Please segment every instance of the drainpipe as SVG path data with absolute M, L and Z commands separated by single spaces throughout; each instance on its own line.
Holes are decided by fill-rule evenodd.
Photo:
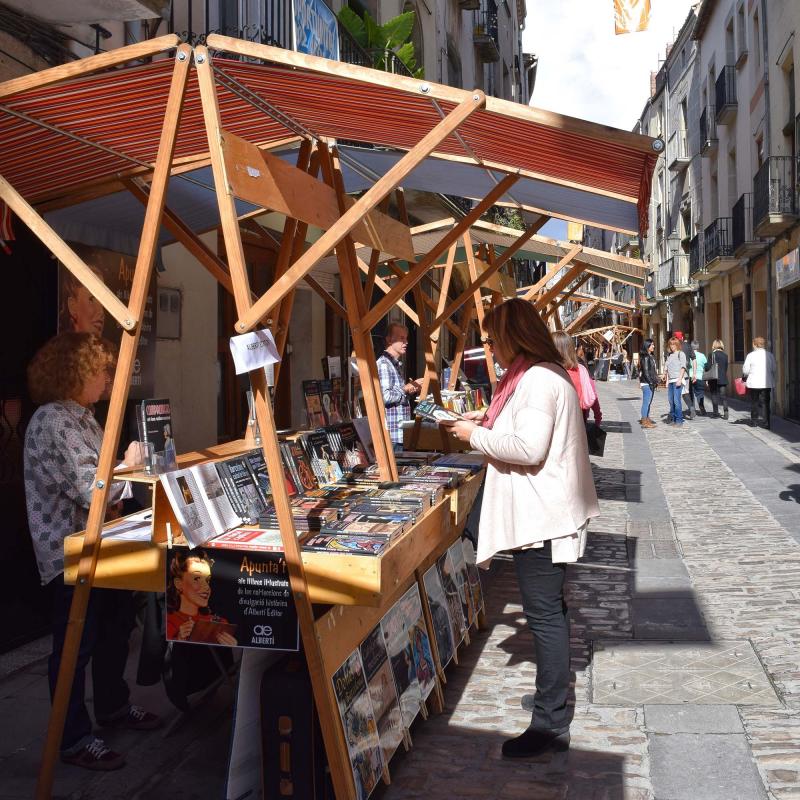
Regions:
M 771 121 L 769 79 L 768 34 L 767 5 L 766 0 L 761 0 L 762 32 L 763 46 L 762 46 L 764 70 L 763 82 L 764 86 L 765 121 L 766 155 L 768 161 L 771 155 Z M 773 300 L 772 249 L 772 238 L 768 243 L 766 268 L 767 288 L 767 299 L 768 341 L 772 350 L 774 345 L 773 330 Z

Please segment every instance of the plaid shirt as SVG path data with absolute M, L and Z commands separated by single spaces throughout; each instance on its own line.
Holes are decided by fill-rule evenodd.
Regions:
M 401 372 L 400 362 L 396 361 L 385 350 L 377 359 L 378 374 L 385 408 L 386 425 L 393 443 L 403 444 L 402 422 L 410 419 L 410 403 L 404 388 L 405 382 Z

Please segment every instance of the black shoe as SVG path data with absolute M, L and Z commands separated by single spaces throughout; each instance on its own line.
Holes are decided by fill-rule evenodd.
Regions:
M 723 418 L 724 420 L 728 420 L 729 416 L 728 412 L 727 410 L 723 412 Z
M 519 736 L 504 742 L 502 746 L 502 755 L 507 758 L 531 758 L 548 751 L 563 752 L 569 749 L 570 737 L 568 728 L 561 731 L 554 731 L 529 728 Z

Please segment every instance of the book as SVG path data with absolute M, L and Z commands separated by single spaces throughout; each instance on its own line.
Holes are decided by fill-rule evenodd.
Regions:
M 173 428 L 171 416 L 171 406 L 168 397 L 159 399 L 144 399 L 139 405 L 137 421 L 140 441 L 147 443 L 149 447 L 146 456 L 146 469 L 149 465 L 149 471 L 156 474 L 177 468 Z
M 437 567 L 434 563 L 423 575 L 423 582 L 431 614 L 434 638 L 436 643 L 440 664 L 443 669 L 452 660 L 456 645 L 453 638 L 453 627 L 448 608 L 448 604 Z
M 326 424 L 330 425 L 341 422 L 342 418 L 335 400 L 332 381 L 328 380 L 323 380 L 318 382 L 323 413 L 325 417 Z
M 380 780 L 383 769 L 383 759 L 378 731 L 362 662 L 360 651 L 356 648 L 333 675 L 333 686 L 341 718 L 354 778 L 357 800 L 366 800 Z
M 259 487 L 257 479 L 246 456 L 238 456 L 214 463 L 223 486 L 234 509 L 242 521 L 253 521 L 265 510 L 266 504 Z
M 463 641 L 466 630 L 466 621 L 460 595 L 454 574 L 454 569 L 449 549 L 437 559 L 436 566 L 444 592 L 452 628 L 452 636 L 455 649 Z
M 367 457 L 368 462 L 373 465 L 376 461 L 376 458 L 372 436 L 367 417 L 353 417 L 351 421 Z
M 474 473 L 479 472 L 485 465 L 485 456 L 479 453 L 471 453 L 453 453 L 442 455 L 433 462 L 435 466 L 453 467 L 467 469 Z
M 380 626 L 376 625 L 359 647 L 373 711 L 377 724 L 379 739 L 384 759 L 384 764 L 388 762 L 403 740 L 403 721 L 391 666 Z
M 303 443 L 309 458 L 312 469 L 317 477 L 319 485 L 332 483 L 340 479 L 343 473 L 340 465 L 336 459 L 328 436 L 325 429 L 318 429 L 308 433 L 304 438 Z
M 242 523 L 224 489 L 214 463 L 205 463 L 181 470 L 172 471 L 161 475 L 160 480 L 185 537 L 190 544 L 195 547 L 199 546 L 209 539 Z
M 403 610 L 398 600 L 386 613 L 379 622 L 390 663 L 401 710 L 404 728 L 409 728 L 419 712 L 422 704 L 422 698 L 412 646 L 404 621 Z
M 218 620 L 213 617 L 198 617 L 193 626 L 187 641 L 198 643 L 203 643 L 217 645 L 219 642 L 218 635 L 225 632 L 233 637 L 238 625 Z
M 360 439 L 352 422 L 343 422 L 338 427 L 342 450 L 340 463 L 343 468 L 350 469 L 370 466 L 370 461 L 366 451 Z
M 293 475 L 297 476 L 299 491 L 303 493 L 318 488 L 319 485 L 312 468 L 310 460 L 301 442 L 297 441 L 288 441 L 286 445 L 287 457 L 291 460 L 293 467 Z
M 414 414 L 419 417 L 438 423 L 444 421 L 457 421 L 462 419 L 462 415 L 435 403 L 433 400 L 426 399 L 418 402 L 414 409 Z
M 322 401 L 319 382 L 315 380 L 306 380 L 302 382 L 302 388 L 308 420 L 309 428 L 316 428 L 326 425 L 326 420 L 322 405 Z
M 356 555 L 378 556 L 385 550 L 388 545 L 390 537 L 377 535 L 339 534 L 320 533 L 311 535 L 308 539 L 303 541 L 302 546 L 304 550 L 334 553 L 342 553 Z
M 253 528 L 234 528 L 208 541 L 204 546 L 209 548 L 273 552 L 283 552 L 284 548 L 279 531 L 271 531 Z
M 479 569 L 472 559 L 467 558 L 467 543 L 461 540 L 465 550 L 465 556 L 468 580 L 468 587 L 476 620 L 478 614 L 484 607 L 484 600 L 480 578 Z
M 348 513 L 340 519 L 322 526 L 321 532 L 332 533 L 385 536 L 391 538 L 403 532 L 407 526 L 407 518 L 394 518 L 379 514 Z
M 459 594 L 459 597 L 462 604 L 463 614 L 468 629 L 476 622 L 476 612 L 474 608 L 471 593 L 469 587 L 469 582 L 464 554 L 462 541 L 459 539 L 448 548 L 448 553 L 451 557 L 454 570 L 453 574 Z

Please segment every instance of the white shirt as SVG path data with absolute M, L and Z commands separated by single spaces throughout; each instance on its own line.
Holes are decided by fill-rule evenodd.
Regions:
M 776 362 L 772 353 L 763 348 L 756 348 L 747 355 L 741 372 L 746 379 L 746 386 L 751 389 L 771 389 L 775 387 Z

